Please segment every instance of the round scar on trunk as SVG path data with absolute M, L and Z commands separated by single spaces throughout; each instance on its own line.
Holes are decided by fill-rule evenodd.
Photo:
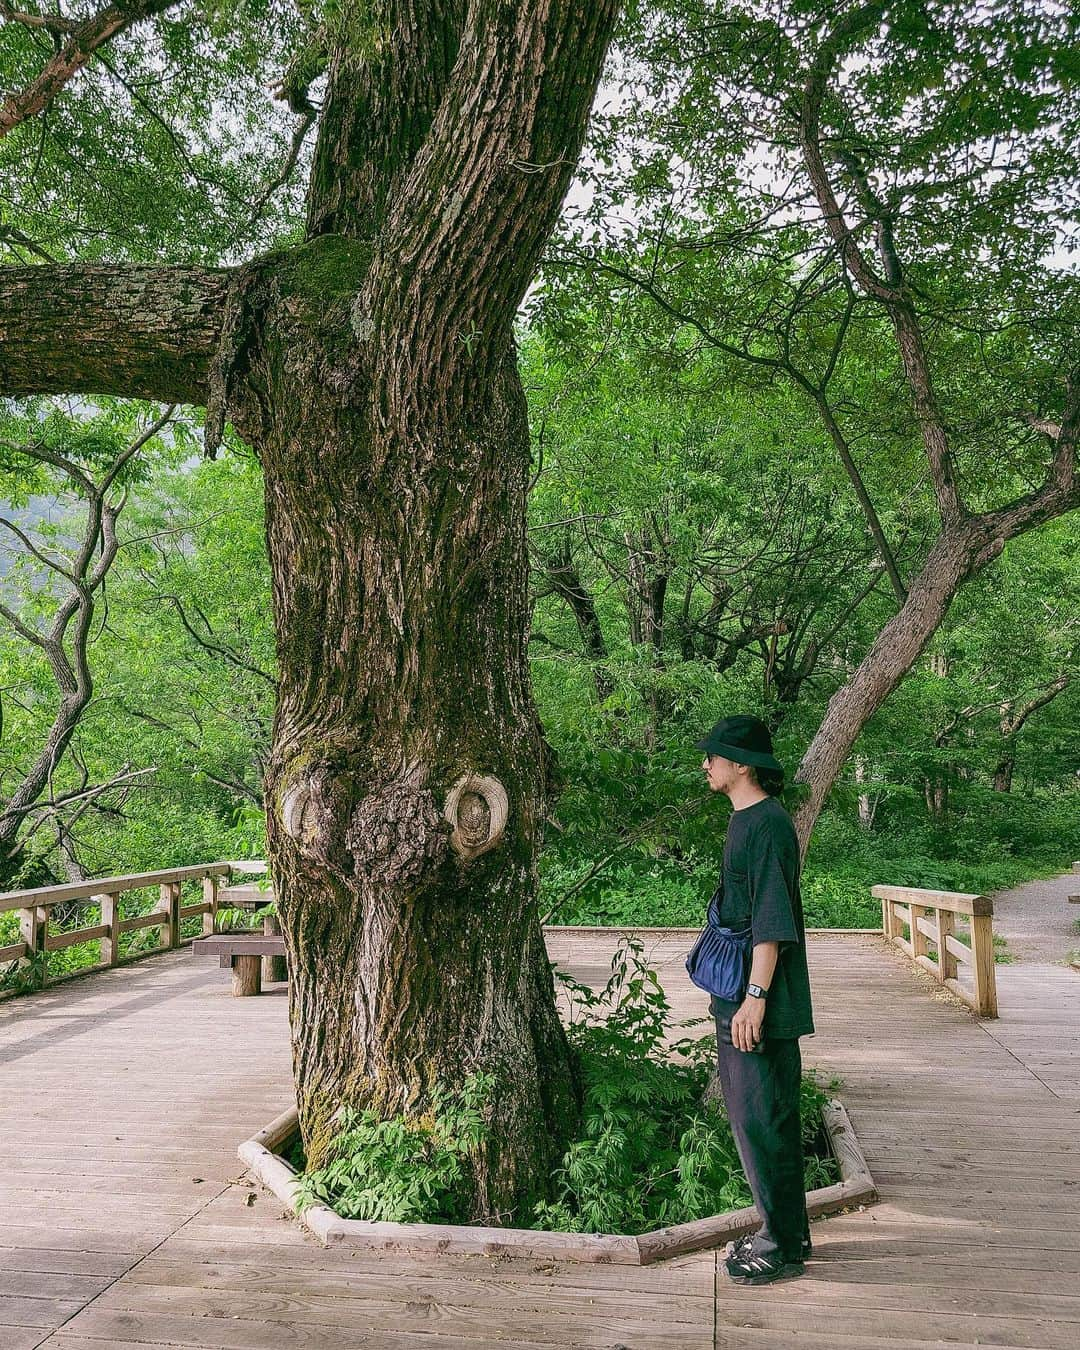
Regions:
M 447 797 L 444 815 L 453 828 L 450 840 L 451 846 L 465 860 L 479 856 L 497 843 L 504 832 L 508 817 L 508 798 L 505 790 L 497 779 L 488 775 L 466 775 L 457 781 Z

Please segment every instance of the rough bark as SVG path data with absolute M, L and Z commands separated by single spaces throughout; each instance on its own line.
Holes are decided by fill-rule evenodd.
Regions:
M 536 852 L 551 769 L 528 684 L 525 508 L 529 455 L 525 402 L 516 367 L 511 325 L 569 185 L 617 8 L 616 0 L 381 0 L 340 10 L 332 30 L 328 86 L 309 194 L 309 241 L 226 273 L 200 269 L 54 268 L 10 270 L 0 277 L 0 392 L 107 392 L 207 402 L 207 442 L 214 445 L 226 415 L 263 458 L 280 680 L 267 790 L 268 846 L 292 968 L 291 1019 L 300 1121 L 312 1163 L 323 1159 L 336 1112 L 345 1102 L 423 1113 L 434 1089 L 481 1068 L 494 1074 L 494 1142 L 476 1162 L 475 1213 L 499 1220 L 518 1216 L 546 1182 L 575 1122 L 579 1096 L 536 912 Z
M 171 402 L 205 403 L 208 397 L 210 368 L 221 331 L 224 301 L 232 274 L 227 268 L 73 265 L 0 268 L 0 393 L 7 396 L 55 393 L 106 394 Z
M 476 1215 L 507 1221 L 542 1190 L 576 1120 L 580 1092 L 561 1025 L 536 908 L 536 856 L 546 801 L 546 757 L 527 675 L 528 598 L 525 511 L 530 459 L 525 405 L 510 328 L 575 163 L 615 7 L 559 3 L 538 7 L 492 3 L 472 7 L 469 28 L 422 41 L 410 25 L 402 33 L 409 57 L 384 53 L 377 104 L 356 91 L 368 77 L 338 56 L 312 183 L 308 245 L 244 269 L 232 306 L 220 387 L 229 417 L 259 450 L 264 467 L 280 680 L 267 792 L 268 844 L 290 960 L 295 1079 L 308 1158 L 319 1163 L 343 1101 L 420 1114 L 435 1088 L 481 1068 L 495 1075 L 494 1142 L 476 1164 Z M 429 7 L 445 28 L 456 7 Z M 376 107 L 374 124 L 356 111 Z

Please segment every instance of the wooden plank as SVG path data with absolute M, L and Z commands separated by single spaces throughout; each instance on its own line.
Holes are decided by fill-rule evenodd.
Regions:
M 153 927 L 167 927 L 170 922 L 170 913 L 166 910 L 153 912 L 143 915 L 130 917 L 119 922 L 117 928 L 121 934 Z
M 45 952 L 55 952 L 88 942 L 95 941 L 109 935 L 111 927 L 107 924 L 100 924 L 92 927 L 67 931 L 52 935 L 46 935 L 45 942 Z
M 168 917 L 167 925 L 163 934 L 163 943 L 166 947 L 175 948 L 180 944 L 180 906 L 182 883 L 176 881 L 161 884 L 160 895 L 162 907 Z
M 42 1344 L 42 1332 L 40 1328 L 35 1328 L 0 1325 L 0 1350 L 32 1350 Z M 100 1341 L 96 1350 L 101 1350 Z
M 119 930 L 118 926 L 120 898 L 119 893 L 104 893 L 99 896 L 102 922 L 106 929 L 106 935 L 101 943 L 100 960 L 103 965 L 114 966 L 120 961 Z
M 11 1272 L 27 1271 L 60 1275 L 84 1275 L 117 1278 L 131 1268 L 137 1259 L 135 1254 L 119 1254 L 43 1248 L 0 1246 L 0 1270 Z
M 951 910 L 937 910 L 937 959 L 941 969 L 940 975 L 942 982 L 957 979 L 957 957 L 948 944 L 954 941 L 953 933 L 956 922 L 956 917 Z
M 17 1269 L 0 1268 L 0 1299 L 10 1296 L 38 1299 L 70 1299 L 84 1305 L 114 1282 L 111 1277 L 65 1274 L 54 1271 L 44 1273 Z
M 982 1016 L 993 1018 L 998 1016 L 992 925 L 990 917 L 982 914 L 974 914 L 971 921 L 972 970 L 976 1011 Z
M 176 1289 L 124 1281 L 112 1286 L 69 1325 L 72 1331 L 84 1330 L 93 1314 L 126 1313 L 146 1325 L 149 1318 L 196 1324 L 247 1321 L 263 1325 L 266 1347 L 276 1344 L 273 1327 L 318 1327 L 355 1336 L 360 1332 L 439 1331 L 477 1340 L 484 1345 L 494 1322 L 508 1338 L 528 1338 L 549 1345 L 564 1345 L 573 1338 L 581 1345 L 606 1345 L 621 1341 L 679 1347 L 685 1350 L 702 1350 L 702 1333 L 712 1336 L 712 1299 L 623 1291 L 616 1303 L 590 1297 L 589 1291 L 559 1288 L 555 1298 L 547 1291 L 516 1290 L 509 1281 L 503 1298 L 480 1297 L 463 1290 L 444 1303 L 427 1290 L 400 1279 L 369 1297 L 359 1281 L 351 1290 L 345 1284 L 332 1295 L 279 1295 L 250 1290 L 225 1294 L 195 1287 Z
M 25 1327 L 47 1329 L 57 1326 L 79 1311 L 81 1304 L 78 1300 L 7 1296 L 0 1296 L 0 1335 L 7 1327 Z
M 194 1283 L 197 1271 L 212 1271 L 216 1280 L 232 1273 L 246 1287 L 260 1287 L 264 1280 L 275 1281 L 340 1278 L 344 1274 L 365 1284 L 367 1274 L 392 1275 L 398 1279 L 456 1279 L 485 1282 L 495 1278 L 522 1288 L 546 1289 L 557 1279 L 559 1285 L 615 1295 L 623 1288 L 712 1299 L 716 1263 L 711 1252 L 672 1258 L 661 1265 L 629 1266 L 442 1253 L 435 1262 L 429 1253 L 416 1254 L 354 1251 L 344 1247 L 324 1248 L 302 1230 L 278 1224 L 269 1230 L 254 1228 L 250 1222 L 243 1228 L 201 1225 L 194 1231 L 187 1225 L 132 1271 L 131 1280 L 164 1285 Z
M 945 947 L 950 956 L 966 965 L 971 961 L 971 948 L 953 936 L 949 935 L 945 937 Z
M 202 885 L 204 909 L 203 936 L 213 935 L 216 930 L 220 880 L 217 874 L 211 873 L 203 877 Z
M 980 895 L 910 887 L 876 884 L 871 887 L 871 894 L 880 899 L 889 899 L 895 902 L 935 908 L 947 909 L 956 914 L 992 916 L 993 910 L 992 900 Z
M 153 1287 L 308 1297 L 398 1297 L 403 1287 L 415 1290 L 418 1281 L 439 1301 L 479 1304 L 514 1287 L 534 1298 L 557 1288 L 600 1296 L 616 1294 L 629 1287 L 637 1295 L 712 1301 L 715 1264 L 711 1257 L 701 1260 L 692 1280 L 667 1266 L 630 1269 L 594 1264 L 494 1260 L 477 1257 L 406 1263 L 395 1257 L 371 1258 L 359 1253 L 334 1262 L 334 1249 L 301 1250 L 310 1260 L 269 1261 L 263 1248 L 259 1265 L 237 1262 L 235 1248 L 230 1262 L 190 1259 L 167 1259 L 171 1245 L 138 1265 L 124 1283 Z M 653 1273 L 651 1281 L 634 1277 Z
M 208 956 L 255 956 L 284 955 L 285 949 L 284 938 L 280 936 L 269 936 L 257 933 L 230 933 L 195 939 L 191 945 L 192 954 L 199 957 Z
M 26 941 L 21 941 L 16 943 L 0 946 L 0 963 L 4 963 L 23 958 L 29 950 Z
M 210 912 L 212 907 L 210 903 L 205 901 L 182 905 L 180 908 L 180 917 L 183 919 L 200 916 Z
M 44 946 L 47 935 L 48 911 L 35 905 L 25 908 L 21 908 L 19 917 L 20 937 L 26 949 L 26 957 L 30 960 L 36 962 L 38 972 L 36 982 L 39 988 L 44 988 L 47 981 L 47 963 Z
M 431 1331 L 420 1333 L 385 1331 L 370 1334 L 318 1324 L 283 1328 L 249 1320 L 189 1319 L 175 1316 L 112 1314 L 81 1316 L 75 1332 L 68 1327 L 40 1346 L 42 1350 L 108 1350 L 128 1344 L 142 1350 L 271 1350 L 275 1346 L 285 1350 L 466 1350 L 473 1345 L 488 1350 L 550 1350 L 552 1343 L 506 1337 L 499 1328 L 489 1329 L 486 1339 L 477 1341 Z M 583 1346 L 597 1342 L 567 1341 L 566 1345 Z M 692 1350 L 704 1350 L 708 1342 L 701 1342 Z
M 36 904 L 50 905 L 64 901 L 90 898 L 100 892 L 120 892 L 147 887 L 165 882 L 190 880 L 199 878 L 227 876 L 232 868 L 229 863 L 210 863 L 187 867 L 101 878 L 90 881 L 0 893 L 0 913 Z

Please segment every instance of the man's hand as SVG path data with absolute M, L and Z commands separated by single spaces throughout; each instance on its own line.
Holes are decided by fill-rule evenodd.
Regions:
M 732 1019 L 731 1026 L 732 1041 L 735 1047 L 744 1052 L 750 1052 L 762 1038 L 762 1029 L 765 1016 L 765 1000 L 752 997 L 748 995 Z

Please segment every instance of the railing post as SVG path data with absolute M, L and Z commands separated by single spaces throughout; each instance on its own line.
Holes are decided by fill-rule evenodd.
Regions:
M 160 891 L 162 907 L 168 914 L 168 920 L 164 927 L 164 946 L 168 949 L 179 947 L 180 938 L 180 918 L 181 882 L 170 882 L 161 884 Z
M 895 935 L 895 917 L 893 912 L 892 901 L 887 898 L 882 898 L 881 902 L 882 912 L 882 926 L 884 935 L 887 940 L 892 941 Z
M 910 929 L 913 958 L 917 961 L 920 956 L 928 956 L 928 938 L 919 925 L 919 919 L 924 917 L 928 908 L 911 901 L 909 905 L 909 911 L 911 918 Z
M 992 924 L 992 913 L 972 913 L 970 923 L 972 962 L 976 1008 L 979 1016 L 998 1017 Z
M 30 962 L 32 974 L 30 983 L 39 989 L 44 988 L 47 978 L 47 957 L 45 949 L 45 940 L 47 929 L 47 910 L 39 905 L 19 911 L 20 917 L 20 938 L 27 946 L 26 959 Z
M 937 913 L 937 930 L 938 962 L 942 981 L 958 978 L 958 967 L 957 958 L 947 949 L 947 939 L 954 937 L 954 917 L 953 912 L 938 908 Z
M 210 936 L 216 932 L 219 878 L 215 875 L 208 875 L 203 878 L 202 886 L 204 902 L 209 904 L 210 908 L 203 916 L 203 935 Z
M 120 954 L 120 893 L 110 893 L 99 896 L 101 911 L 101 923 L 109 929 L 109 933 L 100 940 L 100 957 L 102 964 L 111 967 L 118 963 Z

